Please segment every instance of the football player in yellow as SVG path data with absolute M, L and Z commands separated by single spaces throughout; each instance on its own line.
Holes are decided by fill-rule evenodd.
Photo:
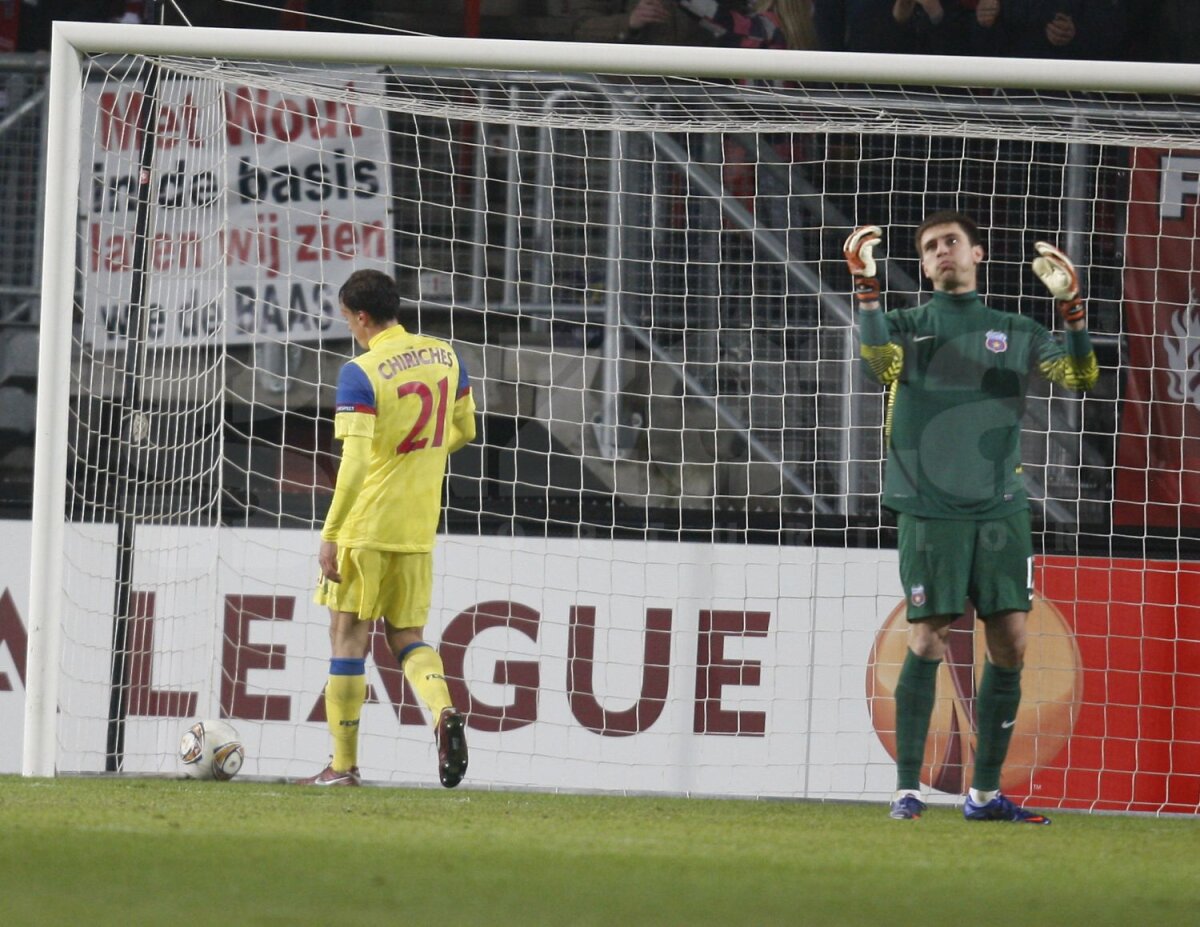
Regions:
M 322 576 L 314 600 L 330 608 L 332 659 L 324 698 L 334 751 L 329 766 L 301 784 L 359 786 L 357 759 L 359 719 L 366 694 L 365 661 L 374 620 L 383 619 L 387 639 L 411 686 L 430 710 L 437 744 L 440 782 L 449 789 L 461 782 L 467 766 L 464 716 L 453 707 L 439 653 L 422 638 L 431 602 L 433 546 L 442 503 L 442 487 L 448 456 L 475 437 L 475 407 L 467 374 L 452 346 L 441 340 L 408 331 L 399 323 L 399 294 L 393 278 L 377 270 L 354 272 L 339 290 L 340 309 L 355 340 L 366 352 L 345 363 L 339 375 L 336 396 L 335 435 L 343 444 L 335 491 L 321 535 L 319 561 Z

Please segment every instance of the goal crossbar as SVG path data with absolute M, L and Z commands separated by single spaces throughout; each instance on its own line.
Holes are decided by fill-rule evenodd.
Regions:
M 688 47 L 655 45 L 652 55 L 642 46 L 609 44 L 306 32 L 286 34 L 248 30 L 169 26 L 106 24 L 59 22 L 53 27 L 57 38 L 80 53 L 206 56 L 280 61 L 319 60 L 347 63 L 554 72 L 748 79 L 771 81 L 789 80 L 1059 90 L 1173 93 L 1200 84 L 1200 64 L 1123 61 L 1119 69 L 1104 61 L 1074 61 L 1066 63 L 1048 59 L 1013 59 L 778 50 L 764 56 L 759 49 L 705 48 L 699 57 Z

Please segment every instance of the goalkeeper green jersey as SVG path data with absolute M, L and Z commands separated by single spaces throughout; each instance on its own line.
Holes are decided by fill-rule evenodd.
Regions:
M 1065 345 L 1039 323 L 1022 316 L 988 308 L 975 292 L 960 295 L 937 292 L 924 306 L 891 312 L 860 311 L 861 353 L 871 377 L 889 388 L 885 429 L 887 456 L 882 503 L 892 510 L 924 517 L 958 519 L 999 518 L 1028 507 L 1020 458 L 1020 426 L 1030 377 L 1035 374 L 1072 389 L 1087 389 L 1097 381 L 1098 368 L 1087 331 L 1066 331 Z

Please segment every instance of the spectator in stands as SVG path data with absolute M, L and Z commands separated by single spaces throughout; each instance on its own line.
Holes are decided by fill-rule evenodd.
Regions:
M 816 49 L 817 45 L 811 0 L 759 0 L 742 12 L 723 5 L 716 0 L 677 0 L 680 7 L 697 18 L 719 44 L 759 48 Z
M 335 32 L 362 32 L 371 30 L 369 12 L 352 4 L 347 4 L 342 0 L 291 0 L 282 11 L 276 14 L 279 27 L 284 29 Z
M 698 20 L 686 13 L 670 0 L 569 0 L 567 7 L 570 40 L 592 42 L 691 45 L 711 45 L 710 33 L 703 28 Z
M 90 2 L 86 0 L 24 0 L 19 5 L 16 50 L 23 52 L 47 50 L 50 46 L 52 23 L 56 21 L 106 22 L 122 19 L 126 12 L 126 3 L 122 0 L 110 0 L 106 2 Z
M 912 51 L 928 54 L 969 54 L 973 52 L 972 37 L 976 14 L 975 8 L 976 0 L 895 0 L 892 9 L 893 18 L 900 28 L 912 34 Z
M 814 0 L 814 18 L 820 49 L 838 51 L 890 53 L 903 53 L 916 51 L 916 40 L 911 30 L 899 28 L 893 14 L 894 0 Z
M 1000 0 L 976 0 L 975 9 L 975 17 L 971 32 L 971 45 L 973 54 L 988 56 L 1001 56 L 1005 53 L 1004 32 L 1000 24 Z
M 1113 60 L 1127 57 L 1127 41 L 1129 30 L 1130 0 L 986 0 L 979 0 L 984 12 L 977 7 L 977 24 L 993 31 L 994 48 L 1011 57 Z M 993 24 L 986 27 L 985 18 Z
M 280 6 L 233 4 L 220 0 L 189 0 L 185 3 L 167 3 L 160 6 L 145 0 L 110 0 L 105 5 L 109 12 L 105 18 L 129 24 L 162 22 L 167 25 L 269 29 L 280 28 L 282 16 L 289 11 Z
M 1156 7 L 1148 16 L 1138 18 L 1143 25 L 1141 32 L 1146 38 L 1139 57 L 1151 60 L 1191 63 L 1200 63 L 1200 3 L 1195 0 L 1158 0 Z

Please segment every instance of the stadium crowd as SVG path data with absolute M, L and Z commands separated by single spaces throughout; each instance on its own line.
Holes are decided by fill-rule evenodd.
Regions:
M 239 3 L 228 0 L 102 0 L 0 0 L 0 48 L 16 52 L 47 49 L 52 20 L 188 23 L 199 26 L 335 30 L 386 29 L 437 34 L 477 34 L 483 37 L 665 44 L 724 45 L 859 52 L 949 54 L 1075 59 L 1200 62 L 1200 4 L 1194 0 L 971 0 L 512 0 L 502 5 L 473 0 L 378 0 L 355 5 L 352 13 L 335 0 L 264 0 L 260 3 Z
M 951 54 L 1105 60 L 1200 61 L 1200 5 L 1191 0 L 1146 0 L 1135 5 L 1131 0 L 567 0 L 561 39 L 682 44 L 732 44 L 741 46 L 883 53 Z

